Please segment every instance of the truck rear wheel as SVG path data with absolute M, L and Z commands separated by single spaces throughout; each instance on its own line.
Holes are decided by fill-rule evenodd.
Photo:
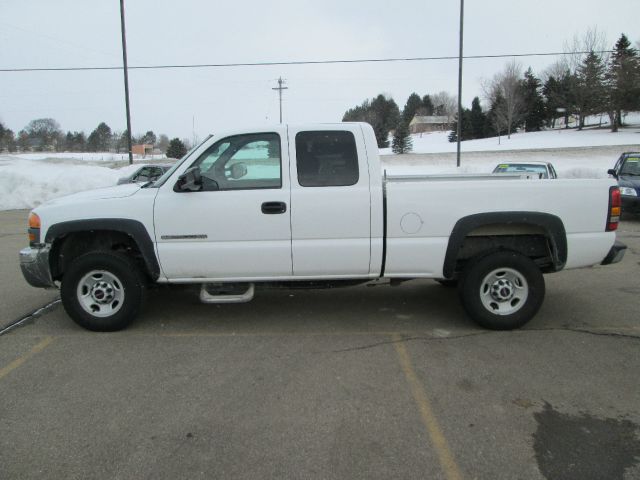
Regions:
M 530 258 L 515 252 L 504 251 L 487 255 L 470 262 L 464 270 L 459 288 L 461 302 L 467 313 L 476 323 L 485 328 L 496 330 L 509 330 L 521 327 L 534 317 L 541 306 L 545 295 L 545 285 L 543 276 L 537 265 Z
M 70 263 L 62 279 L 61 294 L 62 303 L 67 313 L 78 325 L 93 331 L 116 331 L 126 328 L 137 316 L 141 308 L 144 296 L 144 276 L 132 259 L 123 254 L 107 251 L 100 251 L 83 254 Z

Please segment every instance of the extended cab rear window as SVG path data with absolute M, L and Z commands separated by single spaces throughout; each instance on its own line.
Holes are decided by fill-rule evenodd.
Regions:
M 308 131 L 297 133 L 295 140 L 296 146 L 296 159 L 298 182 L 301 186 L 308 187 L 345 186 L 355 185 L 359 181 L 358 159 L 355 138 L 352 132 L 345 131 Z

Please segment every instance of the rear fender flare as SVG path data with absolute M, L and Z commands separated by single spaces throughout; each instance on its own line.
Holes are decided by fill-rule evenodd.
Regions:
M 478 228 L 486 225 L 507 224 L 529 225 L 543 228 L 551 245 L 553 266 L 555 271 L 561 270 L 566 263 L 568 253 L 566 232 L 562 220 L 555 215 L 537 212 L 516 211 L 514 212 L 497 212 L 483 213 L 466 216 L 456 222 L 450 236 L 443 268 L 443 276 L 448 279 L 453 277 L 458 254 L 468 234 Z

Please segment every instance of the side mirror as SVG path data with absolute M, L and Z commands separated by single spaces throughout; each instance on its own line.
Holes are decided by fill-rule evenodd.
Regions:
M 202 179 L 199 167 L 195 166 L 188 169 L 181 175 L 179 177 L 174 187 L 174 192 L 189 192 L 198 191 L 202 189 Z
M 235 180 L 235 179 L 239 179 L 247 175 L 248 170 L 246 164 L 242 163 L 238 163 L 231 166 L 229 177 Z
M 618 176 L 617 173 L 615 169 L 610 169 L 606 172 L 610 175 L 616 178 L 617 180 Z

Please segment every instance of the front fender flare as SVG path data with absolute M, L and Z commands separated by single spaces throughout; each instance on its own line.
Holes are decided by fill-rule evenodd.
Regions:
M 157 280 L 160 275 L 160 268 L 158 260 L 155 253 L 154 244 L 145 226 L 137 220 L 116 218 L 103 218 L 99 219 L 76 220 L 57 223 L 50 226 L 46 232 L 45 241 L 48 245 L 56 239 L 71 233 L 98 231 L 114 231 L 124 233 L 130 236 L 138 246 L 150 275 L 153 280 Z

